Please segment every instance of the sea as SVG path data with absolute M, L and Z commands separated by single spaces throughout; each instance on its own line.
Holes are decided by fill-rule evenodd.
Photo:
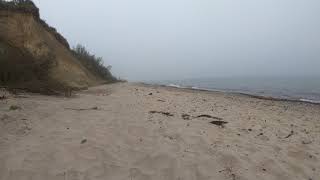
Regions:
M 177 88 L 181 88 L 196 89 L 210 91 L 218 91 L 227 92 L 238 93 L 256 96 L 286 100 L 309 102 L 312 103 L 320 104 L 320 76 L 318 77 L 238 77 L 204 78 L 198 78 L 179 80 L 150 81 L 145 83 L 147 83 L 168 86 Z

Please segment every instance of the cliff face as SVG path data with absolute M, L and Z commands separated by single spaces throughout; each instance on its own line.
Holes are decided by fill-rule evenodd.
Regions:
M 100 79 L 91 73 L 73 56 L 69 49 L 69 46 L 66 40 L 52 28 L 45 23 L 38 17 L 31 13 L 25 12 L 6 10 L 0 9 L 0 85 L 6 85 L 29 89 L 35 91 L 48 89 L 57 90 L 62 90 L 66 88 L 84 88 L 88 86 L 97 84 L 100 80 Z

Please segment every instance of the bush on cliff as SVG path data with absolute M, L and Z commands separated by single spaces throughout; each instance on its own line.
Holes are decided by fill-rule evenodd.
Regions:
M 72 51 L 75 57 L 87 68 L 92 72 L 96 74 L 96 75 L 109 82 L 114 82 L 118 80 L 111 74 L 110 69 L 111 71 L 111 66 L 104 66 L 103 61 L 104 60 L 100 57 L 97 57 L 89 52 L 83 45 L 78 44 L 77 46 L 72 49 Z

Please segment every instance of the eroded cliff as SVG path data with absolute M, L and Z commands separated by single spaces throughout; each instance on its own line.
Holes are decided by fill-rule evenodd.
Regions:
M 25 11 L 13 9 L 0 8 L 0 85 L 27 89 L 34 91 L 57 91 L 69 88 L 78 89 L 97 84 L 102 80 L 94 75 L 76 59 L 70 51 L 68 43 L 62 36 L 40 19 L 38 11 Z

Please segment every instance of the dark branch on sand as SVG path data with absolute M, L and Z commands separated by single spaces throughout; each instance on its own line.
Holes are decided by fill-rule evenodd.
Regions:
M 168 112 L 158 111 L 149 111 L 150 114 L 161 114 L 166 116 L 170 116 L 170 117 L 174 116 L 174 115 Z
M 294 133 L 294 131 L 291 131 L 289 135 L 284 138 L 287 138 L 291 137 Z
M 83 108 L 78 109 L 72 108 L 64 108 L 67 110 L 71 110 L 80 111 L 93 110 L 98 110 L 98 107 L 91 107 L 93 108 L 81 109 Z
M 197 116 L 194 118 L 209 118 L 213 119 L 220 120 L 220 121 L 224 119 L 217 117 L 216 117 L 209 115 L 204 114 L 202 115 Z
M 215 125 L 219 126 L 223 128 L 225 124 L 229 123 L 225 121 L 211 121 L 210 123 L 214 125 Z
M 190 120 L 191 118 L 191 116 L 187 114 L 182 114 L 182 118 L 185 120 Z
M 211 124 L 219 126 L 223 128 L 225 124 L 229 123 L 225 121 L 222 121 L 223 119 L 224 118 L 216 117 L 209 115 L 203 114 L 198 116 L 192 117 L 191 115 L 187 114 L 182 114 L 181 118 L 182 117 L 185 120 L 189 120 L 199 118 L 205 118 L 214 119 L 218 121 L 212 121 L 210 122 Z

